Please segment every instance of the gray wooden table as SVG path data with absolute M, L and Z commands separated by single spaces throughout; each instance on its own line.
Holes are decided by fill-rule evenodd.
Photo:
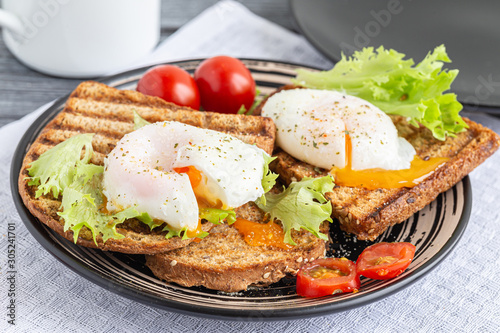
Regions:
M 16 60 L 6 47 L 0 33 L 0 127 L 22 117 L 48 102 L 71 92 L 82 80 L 56 78 L 39 73 L 28 68 Z M 165 39 L 180 27 L 203 11 L 217 2 L 217 0 L 162 0 L 162 15 L 161 40 Z M 285 27 L 293 30 L 293 23 L 287 0 L 238 0 L 256 14 Z

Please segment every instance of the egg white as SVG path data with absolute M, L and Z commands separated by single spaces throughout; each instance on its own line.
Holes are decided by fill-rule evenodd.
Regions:
M 390 117 L 378 108 L 363 99 L 333 91 L 309 89 L 293 89 L 282 91 L 271 96 L 263 107 L 262 115 L 273 119 L 277 127 L 277 145 L 294 157 L 300 160 L 324 169 L 341 168 L 346 167 L 346 132 L 350 136 L 352 144 L 352 170 L 360 170 L 378 168 L 389 170 L 408 169 L 416 153 L 414 148 L 405 139 L 398 136 L 397 130 Z

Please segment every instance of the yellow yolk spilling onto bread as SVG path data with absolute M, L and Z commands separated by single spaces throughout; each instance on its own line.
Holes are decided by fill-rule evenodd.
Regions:
M 440 166 L 446 162 L 449 158 L 431 158 L 424 160 L 416 155 L 413 160 L 409 169 L 395 170 L 386 170 L 377 168 L 373 169 L 357 170 L 352 170 L 352 144 L 350 136 L 346 132 L 346 167 L 341 169 L 335 168 L 330 171 L 335 176 L 335 185 L 354 187 L 363 187 L 371 190 L 379 188 L 391 188 L 414 187 L 431 174 Z
M 193 230 L 187 230 L 186 232 L 186 236 L 189 238 L 193 238 L 199 235 L 203 232 L 202 227 L 201 220 L 199 220 L 197 228 Z M 194 241 L 196 243 L 201 241 L 203 239 L 199 238 L 195 238 Z
M 234 224 L 234 226 L 244 237 L 246 243 L 252 246 L 269 246 L 286 250 L 292 249 L 294 247 L 284 242 L 284 235 L 282 227 L 272 221 L 265 223 L 261 223 L 250 221 L 245 219 L 237 218 Z

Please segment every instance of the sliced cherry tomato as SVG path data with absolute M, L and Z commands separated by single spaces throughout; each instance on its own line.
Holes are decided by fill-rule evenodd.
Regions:
M 299 271 L 297 275 L 296 289 L 298 295 L 306 297 L 318 297 L 346 292 L 356 292 L 360 287 L 360 282 L 359 277 L 356 273 L 356 264 L 345 258 L 326 258 L 315 260 L 303 266 Z
M 416 250 L 415 246 L 410 243 L 404 242 L 393 243 L 381 242 L 368 247 L 359 255 L 357 262 L 357 270 L 358 274 L 373 279 L 390 279 L 399 275 L 408 267 L 413 259 Z
M 139 81 L 137 87 L 137 91 L 147 95 L 159 97 L 169 102 L 172 102 L 181 106 L 187 106 L 197 110 L 200 108 L 200 96 L 198 88 L 194 79 L 188 72 L 178 66 L 170 65 L 159 65 L 148 70 Z
M 201 98 L 201 105 L 205 110 L 223 113 L 237 113 L 243 105 L 248 111 L 254 102 L 256 90 L 256 84 L 248 68 L 238 59 L 227 56 L 216 56 L 203 61 L 199 64 L 194 73 L 194 77 L 199 89 Z

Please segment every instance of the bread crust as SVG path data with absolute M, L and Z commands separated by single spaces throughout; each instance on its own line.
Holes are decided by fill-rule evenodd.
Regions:
M 115 89 L 94 81 L 88 81 L 80 84 L 69 97 L 63 110 L 42 130 L 37 138 L 31 145 L 23 161 L 18 181 L 20 195 L 25 205 L 35 217 L 66 239 L 73 241 L 73 232 L 69 230 L 65 232 L 63 223 L 57 214 L 61 201 L 48 196 L 35 197 L 35 187 L 27 185 L 28 166 L 44 152 L 61 142 L 75 135 L 83 133 L 95 133 L 92 143 L 94 150 L 92 162 L 101 166 L 105 157 L 114 147 L 120 138 L 133 130 L 133 109 L 149 122 L 172 120 L 185 123 L 199 127 L 212 129 L 233 135 L 250 144 L 255 144 L 270 154 L 274 150 L 275 128 L 273 121 L 267 118 L 238 115 L 231 115 L 196 111 L 186 107 L 181 107 L 158 98 L 144 95 L 135 91 Z M 97 244 L 93 241 L 90 231 L 86 227 L 82 228 L 76 243 L 83 246 L 127 253 L 146 254 L 158 253 L 182 247 L 191 243 L 194 239 L 182 240 L 178 237 L 165 239 L 166 232 L 152 231 L 145 225 L 134 218 L 117 226 L 117 231 L 126 237 L 119 239 L 109 239 L 104 243 L 100 234 L 96 238 Z M 203 223 L 202 230 L 209 231 L 214 225 L 210 223 Z

